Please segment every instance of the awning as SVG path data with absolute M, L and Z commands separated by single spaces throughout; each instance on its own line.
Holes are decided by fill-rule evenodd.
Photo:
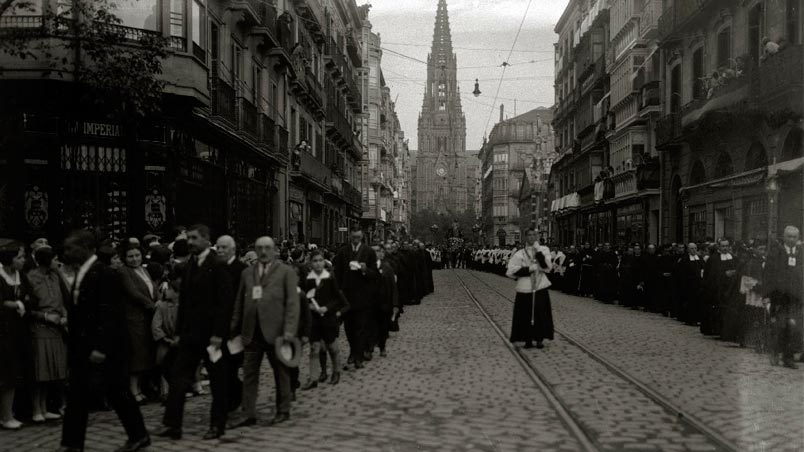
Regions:
M 794 159 L 790 160 L 771 165 L 768 166 L 768 176 L 770 177 L 778 175 L 778 173 L 785 173 L 799 171 L 804 165 L 804 157 Z
M 763 180 L 765 176 L 765 167 L 756 169 L 724 177 L 719 179 L 681 188 L 680 191 L 682 193 L 700 188 L 720 188 L 731 187 L 735 188 L 748 186 L 757 184 Z
M 564 196 L 558 199 L 553 201 L 551 205 L 551 212 L 557 212 L 563 210 L 575 208 L 579 207 L 579 196 L 577 192 L 575 192 Z

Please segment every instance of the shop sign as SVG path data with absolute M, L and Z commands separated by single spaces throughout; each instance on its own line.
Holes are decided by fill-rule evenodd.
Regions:
M 98 122 L 76 121 L 68 125 L 68 134 L 76 136 L 83 136 L 106 137 L 116 138 L 122 136 L 121 125 L 115 124 Z

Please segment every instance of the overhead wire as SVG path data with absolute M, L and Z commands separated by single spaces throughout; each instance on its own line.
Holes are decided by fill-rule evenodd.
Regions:
M 495 97 L 489 112 L 487 122 L 484 128 L 484 133 L 488 128 L 490 121 L 492 117 L 502 84 L 505 74 L 508 65 L 503 65 L 503 69 L 500 78 L 495 95 Z M 510 59 L 517 42 L 526 18 L 530 7 L 532 3 L 532 0 L 529 0 L 513 42 L 506 61 Z
M 466 47 L 454 46 L 451 48 L 462 50 L 485 51 L 509 51 L 509 49 L 487 48 L 480 48 Z M 393 42 L 385 41 L 384 44 L 393 45 L 405 46 L 422 47 L 429 47 L 432 45 L 426 44 L 421 44 L 405 43 Z M 555 52 L 552 50 L 514 50 L 514 52 L 527 53 L 545 53 L 552 54 Z

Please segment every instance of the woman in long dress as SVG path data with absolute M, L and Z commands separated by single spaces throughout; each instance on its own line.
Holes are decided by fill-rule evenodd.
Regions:
M 550 300 L 548 290 L 551 284 L 547 276 L 552 267 L 549 248 L 537 244 L 537 232 L 533 229 L 528 229 L 526 233 L 526 246 L 515 253 L 508 261 L 506 275 L 517 280 L 516 291 L 510 342 L 525 342 L 525 348 L 531 348 L 535 340 L 537 348 L 544 348 L 543 339 L 553 340 L 554 332 Z
M 30 343 L 26 328 L 26 322 L 24 318 L 29 300 L 30 289 L 27 278 L 22 272 L 25 260 L 24 247 L 18 242 L 0 239 L 0 425 L 3 429 L 18 430 L 23 424 L 14 418 L 13 407 L 16 387 L 21 383 L 24 375 L 25 356 L 30 347 Z

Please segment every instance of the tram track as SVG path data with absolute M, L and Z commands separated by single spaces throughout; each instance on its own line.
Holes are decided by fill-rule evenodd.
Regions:
M 583 425 L 581 421 L 564 402 L 548 382 L 546 376 L 536 367 L 522 350 L 510 343 L 501 325 L 496 322 L 468 286 L 459 272 L 452 270 L 461 286 L 476 307 L 491 326 L 535 385 L 542 393 L 586 451 L 597 451 L 608 449 L 596 439 L 595 432 Z M 703 436 L 714 446 L 716 451 L 735 452 L 742 450 L 737 445 L 665 397 L 571 335 L 558 328 L 554 328 L 555 334 L 602 366 L 618 379 L 625 382 L 675 418 L 687 427 Z M 464 271 L 474 279 L 513 305 L 514 300 L 501 292 L 496 288 L 470 271 Z

